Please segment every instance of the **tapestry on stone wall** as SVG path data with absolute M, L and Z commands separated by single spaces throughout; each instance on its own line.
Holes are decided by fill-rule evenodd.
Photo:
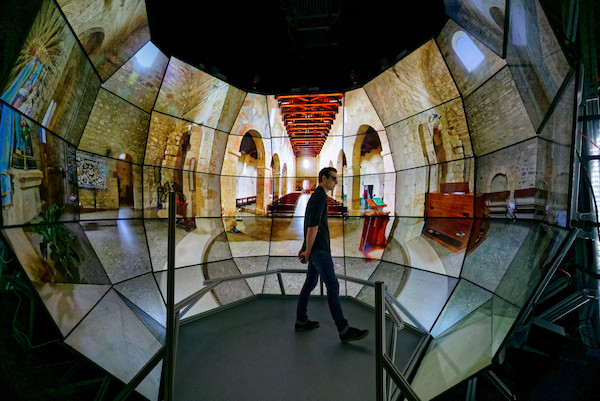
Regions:
M 77 172 L 79 188 L 86 189 L 100 189 L 104 190 L 107 189 L 108 170 L 106 160 L 96 157 L 79 153 L 77 155 Z

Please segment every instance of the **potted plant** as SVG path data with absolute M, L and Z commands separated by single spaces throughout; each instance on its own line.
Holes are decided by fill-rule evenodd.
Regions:
M 66 282 L 76 283 L 80 281 L 80 277 L 78 267 L 80 259 L 74 249 L 74 236 L 61 224 L 57 222 L 59 207 L 54 203 L 49 209 L 41 213 L 42 222 L 32 227 L 33 231 L 42 236 L 42 241 L 40 244 L 40 249 L 42 256 L 46 259 L 50 258 L 58 272 L 62 275 Z

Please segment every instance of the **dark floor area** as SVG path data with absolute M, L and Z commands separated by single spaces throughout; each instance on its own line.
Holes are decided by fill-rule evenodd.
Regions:
M 371 333 L 365 339 L 347 344 L 340 343 L 336 328 L 330 315 L 326 297 L 312 297 L 309 306 L 310 319 L 320 321 L 320 327 L 311 331 L 298 333 L 294 331 L 295 312 L 297 297 L 259 297 L 216 314 L 210 315 L 181 326 L 178 345 L 175 399 L 181 401 L 203 399 L 210 400 L 347 400 L 367 401 L 375 398 L 375 360 L 374 311 L 348 298 L 341 299 L 345 315 L 353 326 L 369 329 Z M 409 330 L 401 330 L 398 337 L 399 363 L 407 361 L 422 337 Z
M 0 307 L 0 399 L 8 401 L 75 401 L 112 400 L 124 387 L 123 383 L 112 377 L 81 355 L 62 343 L 59 333 L 41 303 L 36 301 L 31 307 L 27 292 L 17 286 L 7 290 L 7 276 L 0 276 Z M 144 397 L 134 392 L 127 400 L 134 401 L 144 401 Z M 10 280 L 11 285 L 16 281 Z

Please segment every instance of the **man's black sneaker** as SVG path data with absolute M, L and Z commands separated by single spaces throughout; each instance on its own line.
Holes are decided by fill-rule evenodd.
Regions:
M 353 327 L 349 327 L 345 334 L 340 334 L 340 341 L 343 343 L 347 343 L 347 342 L 359 340 L 364 338 L 369 334 L 369 330 L 361 330 Z
M 319 323 L 320 322 L 307 320 L 307 322 L 306 323 L 301 325 L 301 324 L 296 323 L 295 326 L 295 331 L 299 332 L 313 329 L 319 327 Z

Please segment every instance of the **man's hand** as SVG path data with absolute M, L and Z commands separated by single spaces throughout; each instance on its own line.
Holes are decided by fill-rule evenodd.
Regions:
M 300 260 L 302 264 L 304 264 L 308 263 L 308 259 L 310 255 L 308 254 L 307 254 L 306 250 L 301 250 L 298 255 L 298 257 Z
M 308 263 L 312 248 L 316 238 L 318 230 L 318 226 L 312 226 L 307 228 L 307 232 L 305 237 L 306 239 L 306 246 L 302 245 L 304 249 L 299 252 L 298 256 L 302 264 Z

